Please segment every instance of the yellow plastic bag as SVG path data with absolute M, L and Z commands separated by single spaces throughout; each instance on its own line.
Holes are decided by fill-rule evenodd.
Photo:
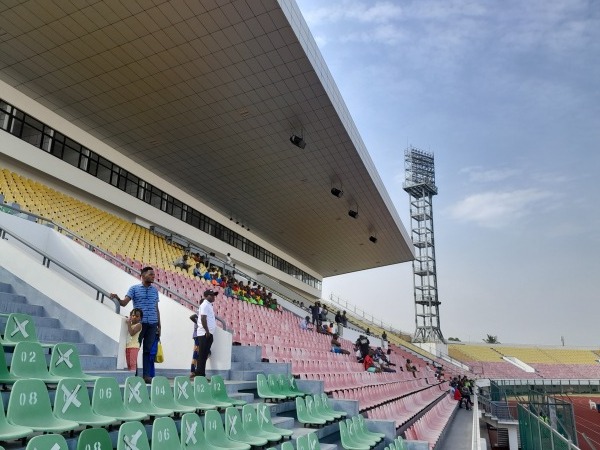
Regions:
M 160 363 L 164 362 L 164 355 L 162 345 L 160 341 L 159 340 L 157 347 L 157 352 L 155 358 L 155 363 Z

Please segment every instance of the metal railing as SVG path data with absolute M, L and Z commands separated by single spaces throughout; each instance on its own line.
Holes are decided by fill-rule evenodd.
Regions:
M 524 450 L 581 450 L 572 442 L 564 437 L 538 416 L 534 414 L 521 404 L 518 405 L 519 425 L 519 429 L 521 440 L 521 448 Z
M 114 304 L 116 313 L 120 313 L 120 305 L 116 299 L 110 299 L 110 293 L 95 284 L 86 278 L 82 276 L 67 266 L 58 261 L 54 260 L 50 255 L 13 233 L 3 229 L 0 229 L 0 239 L 6 239 L 6 235 L 10 236 L 14 239 L 43 257 L 42 263 L 46 268 L 50 267 L 51 262 L 78 280 L 96 291 L 96 299 L 102 303 L 104 303 L 104 298 L 109 298 Z
M 472 436 L 472 443 L 471 450 L 481 450 L 481 437 L 479 419 L 479 405 L 478 396 L 475 392 L 473 395 L 473 403 Z
M 15 208 L 9 205 L 2 205 L 3 209 L 7 208 L 19 214 L 24 214 L 31 217 L 35 217 L 37 221 L 54 226 L 59 233 L 66 235 L 85 244 L 84 247 L 93 252 L 103 255 L 104 259 L 110 259 L 111 263 L 131 274 L 139 273 L 139 270 L 129 265 L 63 226 L 52 221 L 42 216 Z M 4 239 L 5 235 L 9 235 L 16 240 L 34 251 L 43 257 L 42 264 L 49 269 L 51 262 L 77 279 L 96 290 L 96 299 L 103 303 L 105 298 L 110 298 L 110 293 L 79 274 L 65 265 L 56 260 L 46 253 L 15 234 L 0 228 L 0 238 Z M 152 283 L 164 294 L 179 301 L 182 305 L 190 307 L 193 309 L 198 308 L 196 303 L 167 287 L 157 282 Z M 221 323 L 226 331 L 234 332 L 231 328 L 228 328 L 225 320 L 218 316 L 214 318 Z M 115 312 L 120 313 L 120 303 L 115 299 L 111 299 L 115 305 Z

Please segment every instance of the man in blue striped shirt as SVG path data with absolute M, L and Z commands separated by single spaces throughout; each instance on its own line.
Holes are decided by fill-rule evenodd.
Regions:
M 118 300 L 121 306 L 125 306 L 131 301 L 133 301 L 133 307 L 141 309 L 143 313 L 142 324 L 142 329 L 139 337 L 140 345 L 143 345 L 143 377 L 147 384 L 151 382 L 150 369 L 155 365 L 150 355 L 151 350 L 155 340 L 160 334 L 161 321 L 160 320 L 160 313 L 158 308 L 159 296 L 158 290 L 153 285 L 155 275 L 152 267 L 144 267 L 141 272 L 141 277 L 142 283 L 130 287 L 125 297 L 121 299 L 115 294 L 110 294 L 110 298 Z

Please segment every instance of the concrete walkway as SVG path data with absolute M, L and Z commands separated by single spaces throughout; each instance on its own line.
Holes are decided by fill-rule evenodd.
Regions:
M 451 424 L 448 425 L 448 430 L 442 442 L 437 445 L 435 450 L 471 450 L 472 446 L 472 431 L 473 411 L 472 409 L 468 411 L 464 409 L 457 409 Z

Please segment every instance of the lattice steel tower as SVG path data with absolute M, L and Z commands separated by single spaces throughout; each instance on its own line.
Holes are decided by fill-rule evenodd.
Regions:
M 405 150 L 405 180 L 403 187 L 410 197 L 410 208 L 412 240 L 416 250 L 416 257 L 413 263 L 413 273 L 416 329 L 413 341 L 422 343 L 429 342 L 445 342 L 440 326 L 436 268 L 432 199 L 438 193 L 435 185 L 434 154 L 410 147 Z

